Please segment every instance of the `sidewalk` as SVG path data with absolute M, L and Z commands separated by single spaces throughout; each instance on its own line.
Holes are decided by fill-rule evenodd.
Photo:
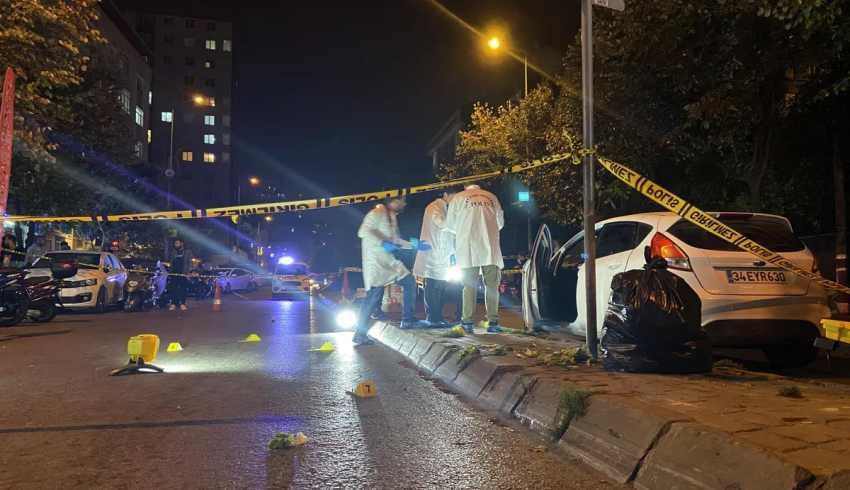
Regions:
M 516 418 L 533 430 L 553 438 L 563 451 L 588 463 L 619 482 L 633 482 L 637 488 L 770 488 L 850 488 L 850 387 L 790 379 L 779 375 L 751 372 L 729 364 L 705 375 L 660 375 L 604 372 L 601 366 L 567 362 L 550 354 L 557 352 L 567 355 L 582 344 L 567 339 L 547 340 L 520 334 L 481 334 L 454 339 L 443 336 L 444 330 L 405 331 L 377 322 L 369 332 L 374 338 L 409 358 L 418 368 L 487 410 L 499 411 L 503 416 Z M 509 312 L 501 321 L 508 327 L 514 326 Z

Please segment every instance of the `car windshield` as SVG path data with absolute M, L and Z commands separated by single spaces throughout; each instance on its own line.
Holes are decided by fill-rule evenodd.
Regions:
M 280 264 L 276 266 L 275 273 L 277 275 L 307 275 L 307 269 L 306 265 L 302 264 L 292 264 L 286 265 Z
M 72 261 L 83 267 L 88 266 L 99 267 L 100 261 L 100 255 L 95 253 L 58 252 L 60 253 L 48 253 L 47 256 L 40 258 L 34 263 L 33 268 L 50 268 L 53 260 L 61 262 L 66 261 Z
M 721 213 L 718 217 L 719 221 L 729 226 L 743 235 L 775 252 L 794 252 L 803 250 L 805 246 L 794 234 L 786 220 L 777 217 L 730 213 L 726 214 Z M 682 219 L 669 228 L 668 232 L 692 247 L 703 249 L 721 251 L 742 251 L 738 247 L 718 237 L 707 232 L 695 225 Z

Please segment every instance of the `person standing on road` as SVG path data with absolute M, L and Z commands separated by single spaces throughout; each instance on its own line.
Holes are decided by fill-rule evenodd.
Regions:
M 407 206 L 404 197 L 388 198 L 384 204 L 379 204 L 366 215 L 358 231 L 358 236 L 361 240 L 363 278 L 367 296 L 362 302 L 358 317 L 358 326 L 353 339 L 356 345 L 369 345 L 374 343 L 368 336 L 370 314 L 381 304 L 385 287 L 393 283 L 401 284 L 403 290 L 401 329 L 427 327 L 427 323 L 415 319 L 416 283 L 413 276 L 403 263 L 392 254 L 401 248 L 414 248 L 420 251 L 429 251 L 431 246 L 426 242 L 411 243 L 400 238 L 396 216 Z
M 450 258 L 453 254 L 453 245 L 454 237 L 445 230 L 445 222 L 449 203 L 455 192 L 448 190 L 427 206 L 425 210 L 420 235 L 420 239 L 429 243 L 434 249 L 430 252 L 418 252 L 413 268 L 414 275 L 424 279 L 424 296 L 426 319 L 432 327 L 444 328 L 449 325 L 443 320 L 444 295 L 447 283 L 447 273 L 450 266 Z
M 41 235 L 36 235 L 31 245 L 26 249 L 25 262 L 27 266 L 31 265 L 46 252 L 45 243 L 45 238 Z
M 16 237 L 10 233 L 3 236 L 2 245 L 3 250 L 0 253 L 0 265 L 5 268 L 19 268 L 23 266 L 25 262 L 25 256 L 18 247 Z
M 190 271 L 192 264 L 192 255 L 191 251 L 186 249 L 182 240 L 178 238 L 173 241 L 173 253 L 169 275 L 169 282 L 168 291 L 171 298 L 171 303 L 168 310 L 174 310 L 179 307 L 183 311 L 187 310 L 186 300 L 188 284 L 188 280 L 185 275 Z
M 504 263 L 500 246 L 500 231 L 504 225 L 504 212 L 496 196 L 476 185 L 470 185 L 463 191 L 454 196 L 448 207 L 446 223 L 446 229 L 455 235 L 456 265 L 461 268 L 463 277 L 462 326 L 468 333 L 472 333 L 474 328 L 473 317 L 476 308 L 478 276 L 482 274 L 485 288 L 485 298 L 488 332 L 502 331 L 499 325 L 499 284 Z

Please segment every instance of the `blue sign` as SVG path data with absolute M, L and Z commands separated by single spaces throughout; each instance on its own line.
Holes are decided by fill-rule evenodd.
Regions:
M 521 202 L 529 202 L 530 200 L 530 192 L 526 191 L 522 191 L 518 192 L 518 201 Z

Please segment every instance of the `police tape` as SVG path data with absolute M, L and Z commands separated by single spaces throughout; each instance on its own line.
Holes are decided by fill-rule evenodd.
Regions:
M 5 221 L 48 222 L 76 223 L 141 221 L 160 220 L 210 218 L 229 218 L 241 216 L 298 212 L 315 209 L 324 209 L 370 202 L 395 197 L 400 197 L 428 192 L 511 174 L 519 173 L 576 157 L 571 153 L 561 153 L 526 162 L 518 163 L 500 170 L 423 185 L 373 192 L 323 198 L 315 198 L 290 201 L 211 208 L 112 215 L 46 217 L 42 216 L 20 215 L 6 216 Z
M 816 283 L 829 290 L 850 294 L 850 288 L 795 265 L 792 261 L 758 243 L 720 221 L 711 214 L 702 210 L 675 194 L 628 167 L 624 165 L 598 156 L 599 163 L 610 173 L 654 202 L 671 211 L 704 230 L 743 250 L 752 254 L 759 258 L 764 262 L 786 270 Z

